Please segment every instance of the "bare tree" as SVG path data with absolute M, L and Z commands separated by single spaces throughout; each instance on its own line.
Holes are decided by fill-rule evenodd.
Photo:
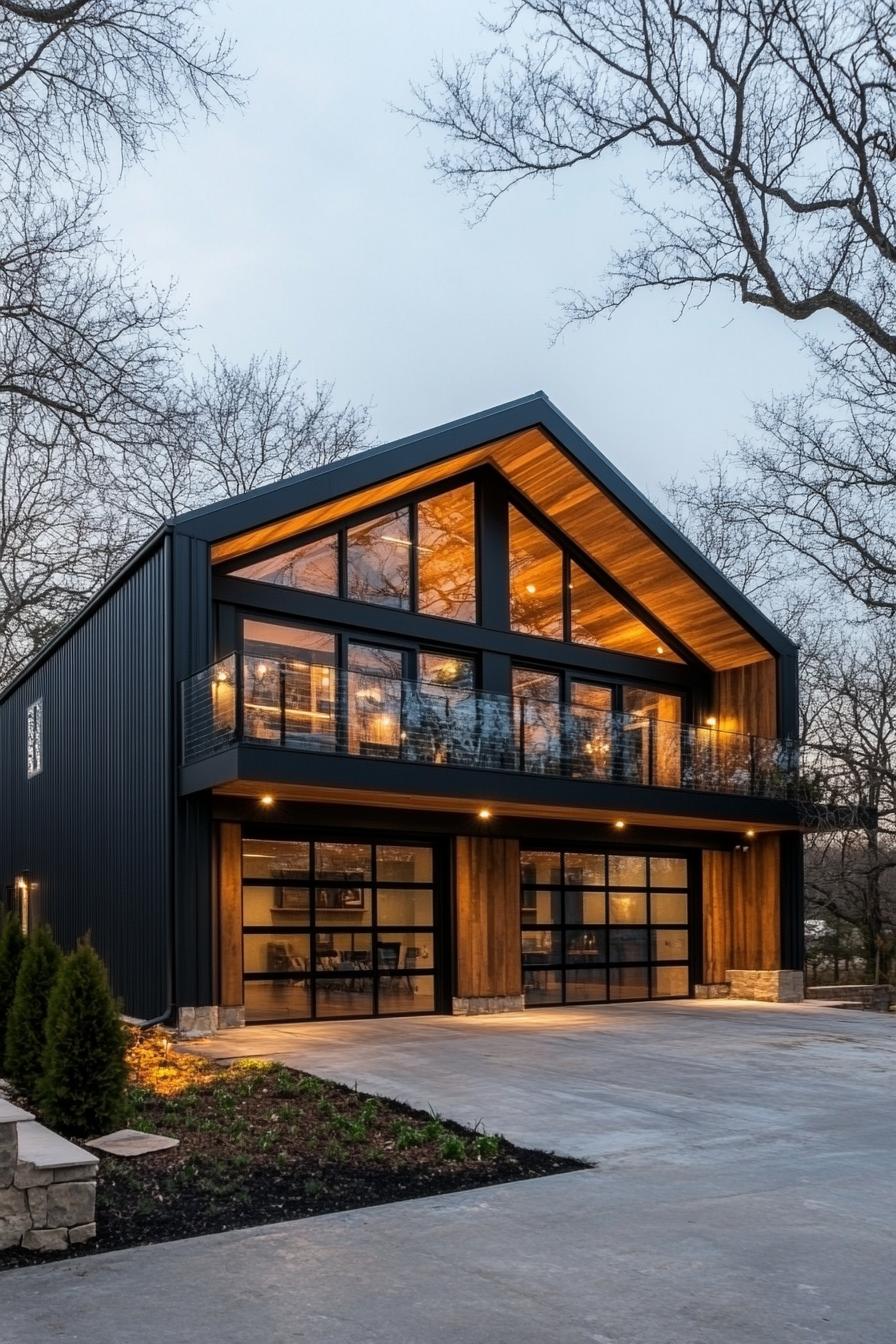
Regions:
M 255 356 L 242 366 L 215 353 L 209 366 L 182 388 L 178 405 L 157 436 L 129 454 L 116 487 L 127 513 L 148 529 L 178 513 L 224 497 L 230 497 L 336 460 L 368 446 L 371 426 L 369 408 L 335 401 L 332 384 L 319 382 L 310 387 L 300 378 L 299 367 L 281 352 L 268 356 Z
M 847 831 L 821 832 L 809 835 L 806 851 L 807 913 L 835 930 L 847 926 L 857 930 L 867 979 L 888 984 L 896 970 L 896 633 L 891 623 L 875 623 L 862 639 L 835 640 L 824 658 L 816 658 L 805 700 L 807 753 L 818 765 L 828 793 L 837 801 L 864 804 L 864 825 Z
M 480 57 L 435 65 L 432 82 L 417 89 L 417 120 L 439 130 L 448 144 L 431 161 L 448 182 L 466 192 L 481 211 L 516 183 L 591 165 L 640 145 L 654 155 L 644 202 L 628 187 L 623 195 L 637 218 L 633 245 L 609 259 L 603 278 L 590 290 L 578 285 L 564 309 L 565 321 L 587 321 L 612 312 L 643 289 L 664 288 L 698 304 L 712 288 L 728 289 L 744 304 L 772 310 L 799 324 L 826 315 L 840 321 L 842 336 L 809 335 L 819 377 L 808 393 L 758 407 L 759 438 L 744 448 L 734 494 L 720 501 L 728 523 L 763 530 L 779 555 L 787 550 L 876 613 L 896 614 L 896 422 L 896 8 L 885 0 L 579 0 L 512 0 L 503 23 L 488 26 L 492 48 Z
M 126 518 L 112 516 L 102 490 L 92 483 L 82 458 L 63 449 L 64 432 L 56 421 L 41 417 L 29 401 L 8 396 L 0 401 L 0 685 L 4 684 L 109 575 L 133 544 Z
M 795 320 L 835 312 L 887 353 L 896 355 L 891 268 L 896 252 L 893 187 L 896 130 L 892 101 L 896 83 L 896 15 L 891 4 L 875 0 L 783 2 L 754 0 L 513 0 L 505 22 L 490 29 L 501 45 L 476 60 L 435 65 L 434 86 L 417 88 L 419 119 L 445 132 L 452 147 L 433 161 L 446 178 L 473 193 L 484 206 L 521 180 L 592 163 L 636 140 L 658 152 L 654 181 L 663 203 L 639 208 L 647 231 L 636 245 L 615 259 L 609 283 L 593 298 L 580 294 L 571 314 L 584 319 L 617 306 L 642 287 L 678 287 L 689 293 L 720 283 L 731 286 L 744 303 L 770 307 Z
M 9 0 L 0 0 L 0 170 L 12 178 L 46 186 L 63 181 L 80 185 L 106 165 L 111 152 L 117 151 L 121 163 L 134 162 L 164 135 L 183 129 L 195 108 L 210 114 L 234 98 L 233 48 L 226 36 L 210 33 L 202 19 L 210 0 Z
M 174 441 L 182 413 L 180 304 L 170 288 L 148 285 L 122 250 L 103 237 L 100 209 L 111 168 L 134 162 L 166 133 L 178 130 L 197 109 L 208 114 L 238 95 L 229 43 L 205 27 L 203 0 L 59 0 L 47 3 L 0 0 L 0 481 L 0 682 L 72 614 L 136 541 L 136 527 L 125 511 L 112 507 L 109 485 L 126 474 L 122 464 L 147 442 Z

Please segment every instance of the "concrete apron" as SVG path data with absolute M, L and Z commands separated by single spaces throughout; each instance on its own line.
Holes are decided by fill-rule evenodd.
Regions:
M 712 1004 L 632 1005 L 620 1009 L 570 1010 L 502 1020 L 500 1028 L 478 1019 L 445 1029 L 414 1024 L 350 1024 L 356 1055 L 350 1061 L 329 1027 L 305 1029 L 286 1051 L 291 1061 L 331 1076 L 355 1073 L 362 1085 L 427 1101 L 465 1120 L 477 1106 L 487 1128 L 598 1158 L 597 1170 L 13 1272 L 0 1278 L 0 1340 L 25 1344 L 56 1337 L 104 1344 L 178 1340 L 209 1344 L 261 1335 L 271 1341 L 411 1341 L 415 1344 L 535 1344 L 587 1340 L 608 1344 L 775 1344 L 791 1339 L 823 1344 L 893 1337 L 892 1238 L 896 1189 L 892 1113 L 896 1036 L 893 1019 L 808 1007 Z M 391 1052 L 379 1033 L 392 1025 Z

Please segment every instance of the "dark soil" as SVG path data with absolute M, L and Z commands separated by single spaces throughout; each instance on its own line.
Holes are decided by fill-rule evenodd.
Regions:
M 249 1060 L 221 1066 L 171 1051 L 165 1034 L 158 1031 L 136 1036 L 129 1057 L 132 1080 L 126 1126 L 179 1138 L 179 1148 L 131 1159 L 102 1155 L 98 1180 L 96 1241 L 54 1256 L 19 1250 L 0 1252 L 0 1269 L 252 1226 L 569 1171 L 585 1165 L 570 1158 L 517 1147 L 500 1136 L 466 1129 L 452 1122 L 272 1063 Z

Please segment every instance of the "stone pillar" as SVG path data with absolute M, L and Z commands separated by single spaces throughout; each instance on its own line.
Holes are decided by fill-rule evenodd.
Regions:
M 783 969 L 773 970 L 748 970 L 728 969 L 725 976 L 730 985 L 730 998 L 767 1002 L 799 1003 L 804 999 L 803 975 L 801 971 Z

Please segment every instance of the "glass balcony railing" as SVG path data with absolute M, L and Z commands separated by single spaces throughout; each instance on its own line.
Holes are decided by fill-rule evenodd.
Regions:
M 182 758 L 185 765 L 239 743 L 306 752 L 535 775 L 781 799 L 797 798 L 801 794 L 796 743 L 722 731 L 714 727 L 664 721 L 645 715 L 597 710 L 585 706 L 511 697 L 452 686 L 400 680 L 365 672 L 345 671 L 324 663 L 231 655 L 182 683 Z

